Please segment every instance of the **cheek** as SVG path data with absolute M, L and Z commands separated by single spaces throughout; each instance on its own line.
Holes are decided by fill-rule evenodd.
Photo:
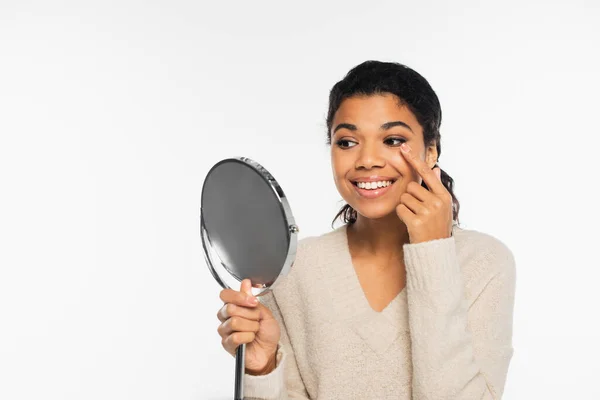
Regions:
M 388 157 L 388 162 L 404 177 L 411 177 L 413 172 L 412 169 L 408 163 L 404 158 L 398 151 Z
M 392 166 L 406 179 L 409 179 L 420 183 L 421 179 L 419 175 L 413 168 L 406 160 L 403 155 L 397 152 L 390 156 L 389 161 Z M 423 159 L 423 157 L 420 158 Z
M 331 164 L 334 177 L 336 180 L 340 179 L 344 179 L 344 178 L 350 169 L 352 163 L 348 156 L 346 157 L 338 151 L 332 150 L 331 157 Z

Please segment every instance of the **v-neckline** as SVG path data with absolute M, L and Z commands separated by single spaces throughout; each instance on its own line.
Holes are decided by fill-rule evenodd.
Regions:
M 381 311 L 378 311 L 373 308 L 370 303 L 369 300 L 360 280 L 350 249 L 348 233 L 348 225 L 345 225 L 345 227 L 342 227 L 342 233 L 345 240 L 344 241 L 345 248 L 347 249 L 347 255 L 349 259 L 349 264 L 354 274 L 353 274 L 356 279 L 356 283 L 361 290 L 364 300 L 375 313 L 385 313 L 387 309 L 393 306 L 393 303 L 397 301 L 403 294 L 406 289 L 406 283 L 403 287 L 388 303 Z
M 354 264 L 350 250 L 348 236 L 348 225 L 345 225 L 340 228 L 344 246 L 346 250 L 345 254 L 346 260 L 344 264 L 349 266 L 351 270 L 354 282 L 354 286 L 358 288 L 362 294 L 363 302 L 366 303 L 373 313 L 378 314 L 386 314 L 388 309 L 394 308 L 395 304 L 400 300 L 406 290 L 406 284 L 402 289 L 381 311 L 377 311 L 371 306 L 367 297 L 363 289 Z
M 343 318 L 357 334 L 361 336 L 374 350 L 380 354 L 384 353 L 400 334 L 409 330 L 406 291 L 406 285 L 386 306 L 381 312 L 372 308 L 363 290 L 354 267 L 348 243 L 347 230 L 347 225 L 343 225 L 331 232 L 332 243 L 330 243 L 331 249 L 339 258 L 339 271 L 335 271 L 336 278 L 330 288 L 334 309 L 337 316 Z

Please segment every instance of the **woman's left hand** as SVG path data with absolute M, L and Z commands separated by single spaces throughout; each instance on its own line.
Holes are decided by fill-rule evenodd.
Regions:
M 441 172 L 439 168 L 432 169 L 415 154 L 411 150 L 407 143 L 402 143 L 401 152 L 405 159 L 422 178 L 429 190 L 414 181 L 408 183 L 406 191 L 400 198 L 400 203 L 396 208 L 397 215 L 406 224 L 411 244 L 439 239 L 448 238 L 452 235 L 453 215 L 453 206 L 452 197 L 441 181 Z

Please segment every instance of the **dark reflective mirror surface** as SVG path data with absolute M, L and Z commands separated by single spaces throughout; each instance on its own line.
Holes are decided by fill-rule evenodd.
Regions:
M 268 172 L 260 167 L 235 159 L 228 159 L 218 163 L 207 173 L 202 192 L 202 221 L 210 249 L 217 256 L 212 261 L 213 268 L 217 270 L 221 267 L 238 281 L 248 278 L 252 280 L 253 287 L 270 287 L 280 274 L 289 256 L 290 244 L 290 236 L 289 223 L 282 202 L 282 193 Z M 223 278 L 223 272 L 216 271 Z

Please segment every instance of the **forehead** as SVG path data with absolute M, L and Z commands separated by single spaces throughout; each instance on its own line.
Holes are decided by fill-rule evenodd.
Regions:
M 343 100 L 334 116 L 333 123 L 333 128 L 340 123 L 348 123 L 356 125 L 359 130 L 364 129 L 378 129 L 382 124 L 392 121 L 402 121 L 408 124 L 412 128 L 415 133 L 422 131 L 421 127 L 418 122 L 415 116 L 405 105 L 401 105 L 397 96 L 390 94 L 379 94 L 381 95 L 359 96 L 354 96 Z

